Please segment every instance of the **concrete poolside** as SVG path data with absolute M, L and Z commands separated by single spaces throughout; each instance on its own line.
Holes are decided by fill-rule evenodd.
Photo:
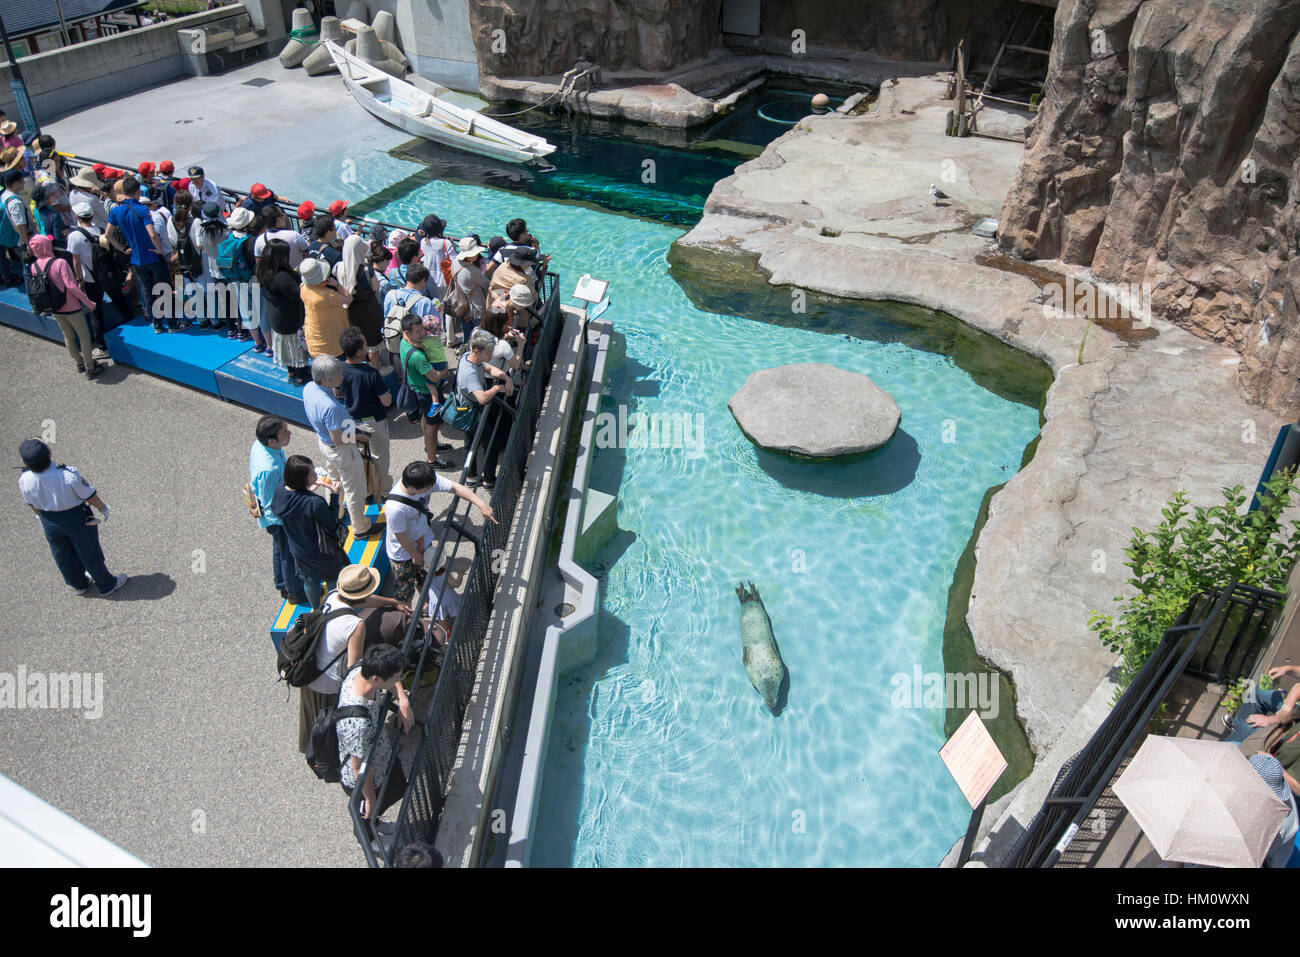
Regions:
M 353 203 L 390 184 L 368 176 L 365 162 L 345 161 L 330 152 L 331 142 L 345 137 L 356 156 L 371 150 L 381 154 L 411 139 L 410 135 L 380 123 L 353 100 L 336 73 L 311 78 L 300 69 L 286 70 L 273 58 L 218 75 L 186 78 L 89 108 L 47 124 L 43 129 L 55 136 L 60 150 L 133 167 L 143 160 L 171 159 L 181 177 L 192 163 L 203 166 L 208 177 L 223 187 L 247 191 L 252 182 L 263 182 L 296 203 L 309 198 L 318 205 L 340 198 Z

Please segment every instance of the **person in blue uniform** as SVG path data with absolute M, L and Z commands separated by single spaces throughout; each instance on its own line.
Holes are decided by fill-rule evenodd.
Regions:
M 127 575 L 113 575 L 108 570 L 99 541 L 98 526 L 108 520 L 109 508 L 74 467 L 53 464 L 49 447 L 39 440 L 29 439 L 20 444 L 19 453 L 24 467 L 19 479 L 19 488 L 24 500 L 39 517 L 56 564 L 66 583 L 79 595 L 86 595 L 93 584 L 100 596 L 106 596 L 126 585 Z M 97 520 L 92 512 L 92 507 L 100 513 Z

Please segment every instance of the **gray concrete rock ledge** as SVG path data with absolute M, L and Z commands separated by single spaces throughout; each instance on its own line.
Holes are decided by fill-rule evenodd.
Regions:
M 811 458 L 833 458 L 870 452 L 887 444 L 896 431 L 902 415 L 894 399 L 867 376 L 820 363 L 801 363 L 754 371 L 727 404 L 742 432 L 754 443 L 767 450 Z
M 1216 504 L 1220 486 L 1255 483 L 1280 419 L 1243 399 L 1235 384 L 1236 353 L 1155 319 L 1145 341 L 1126 341 L 1092 323 L 1041 304 L 1039 286 L 1029 278 L 974 263 L 991 245 L 969 234 L 976 217 L 998 214 L 1023 150 L 1019 144 L 941 134 L 950 102 L 942 99 L 944 80 L 936 75 L 885 85 L 875 111 L 862 117 L 809 117 L 714 187 L 701 222 L 679 242 L 723 253 L 755 255 L 773 284 L 810 288 L 843 297 L 899 301 L 941 310 L 1047 361 L 1055 376 L 1043 409 L 1045 420 L 1035 457 L 994 499 L 975 550 L 977 563 L 967 619 L 979 655 L 1011 674 L 1018 691 L 1017 710 L 1039 759 L 1077 715 L 1114 661 L 1087 627 L 1090 611 L 1113 609 L 1113 597 L 1127 592 L 1123 552 L 1133 526 L 1150 527 L 1173 492 L 1185 488 L 1195 504 Z M 953 200 L 936 207 L 928 194 L 929 183 L 938 183 Z
M 602 84 L 587 93 L 580 89 L 570 102 L 576 112 L 598 117 L 635 121 L 672 129 L 686 129 L 711 120 L 722 110 L 717 98 L 765 74 L 775 73 L 876 87 L 891 77 L 929 73 L 938 67 L 935 63 L 888 61 L 860 51 L 814 48 L 806 55 L 792 56 L 757 46 L 740 54 L 716 51 L 710 56 L 666 73 L 628 71 L 604 73 Z M 561 76 L 499 77 L 484 73 L 479 78 L 480 95 L 491 100 L 511 100 L 533 104 L 549 101 L 559 92 Z

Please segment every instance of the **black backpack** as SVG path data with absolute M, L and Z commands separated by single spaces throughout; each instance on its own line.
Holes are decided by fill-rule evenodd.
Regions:
M 81 234 L 91 246 L 91 275 L 94 282 L 105 290 L 120 289 L 125 280 L 125 276 L 112 253 L 101 245 L 98 238 L 83 227 L 76 227 L 75 231 Z
M 26 283 L 27 292 L 33 311 L 37 313 L 53 313 L 62 310 L 67 301 L 67 293 L 57 287 L 49 273 L 54 261 L 53 256 L 42 269 L 37 269 L 35 262 L 31 265 Z
M 177 255 L 177 266 L 180 273 L 183 277 L 191 280 L 196 279 L 203 274 L 202 255 L 189 234 L 188 230 L 178 233 L 177 241 L 174 247 Z
M 277 653 L 277 670 L 280 680 L 286 681 L 290 687 L 303 687 L 315 680 L 347 651 L 346 647 L 323 669 L 316 666 L 316 653 L 324 639 L 327 624 L 333 619 L 347 615 L 356 615 L 356 610 L 348 606 L 326 612 L 315 610 L 300 615 L 290 630 L 282 637 Z
M 319 779 L 328 783 L 338 783 L 341 777 L 341 766 L 336 725 L 338 721 L 354 718 L 370 718 L 371 708 L 360 705 L 348 705 L 341 707 L 328 706 L 319 711 L 313 724 L 306 752 L 307 765 Z

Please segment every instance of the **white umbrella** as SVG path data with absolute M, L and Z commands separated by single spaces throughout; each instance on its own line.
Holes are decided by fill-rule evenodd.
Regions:
M 1288 813 L 1288 807 L 1274 795 L 1235 744 L 1227 742 L 1150 735 L 1113 788 L 1162 859 L 1221 867 L 1259 867 Z

